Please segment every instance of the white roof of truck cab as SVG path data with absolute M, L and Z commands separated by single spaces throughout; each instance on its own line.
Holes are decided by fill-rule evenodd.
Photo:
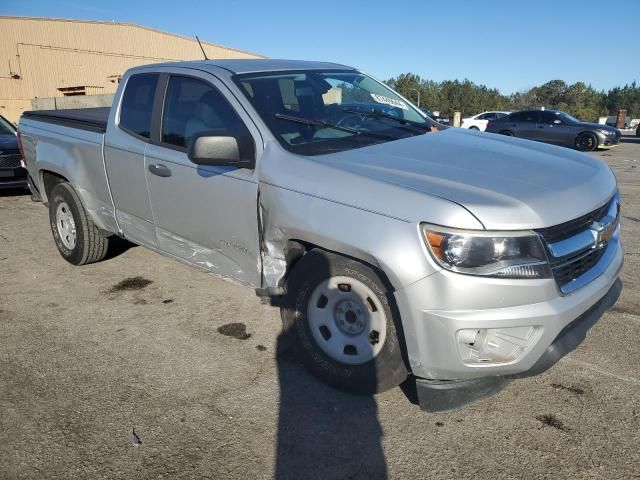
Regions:
M 355 70 L 354 68 L 340 64 L 327 62 L 277 59 L 216 59 L 212 60 L 206 60 L 175 62 L 147 65 L 144 67 L 163 66 L 169 66 L 200 69 L 201 70 L 211 70 L 217 68 L 223 69 L 235 74 L 255 73 L 300 70 Z

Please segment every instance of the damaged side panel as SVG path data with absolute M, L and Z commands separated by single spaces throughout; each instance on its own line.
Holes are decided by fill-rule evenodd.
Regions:
M 381 268 L 396 288 L 406 285 L 433 272 L 416 238 L 418 234 L 415 224 L 364 211 L 359 209 L 266 184 L 261 184 L 259 199 L 259 212 L 261 233 L 262 285 L 266 290 L 280 288 L 287 269 L 286 254 L 290 240 L 296 240 L 360 259 Z
M 252 287 L 256 286 L 254 282 L 256 277 L 254 272 L 245 272 L 242 267 L 238 262 L 226 255 L 222 248 L 212 249 L 190 241 L 184 238 L 162 229 L 157 229 L 157 237 L 159 250 L 188 264 L 196 266 L 209 272 L 220 278 Z

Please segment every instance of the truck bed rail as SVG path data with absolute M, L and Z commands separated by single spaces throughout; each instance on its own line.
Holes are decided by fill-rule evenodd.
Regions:
M 22 114 L 25 118 L 82 129 L 101 133 L 105 133 L 110 110 L 110 107 L 98 107 L 94 108 L 88 108 L 57 110 L 48 110 L 26 111 Z

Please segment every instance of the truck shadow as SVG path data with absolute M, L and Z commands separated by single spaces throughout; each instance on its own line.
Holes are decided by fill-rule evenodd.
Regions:
M 109 238 L 109 245 L 108 249 L 107 254 L 104 260 L 109 260 L 119 256 L 119 255 L 123 254 L 130 249 L 139 246 L 135 244 L 124 239 L 114 235 Z
M 354 395 L 337 390 L 319 381 L 305 369 L 298 354 L 299 337 L 294 326 L 280 334 L 277 343 L 277 363 L 280 395 L 276 452 L 275 478 L 279 480 L 298 479 L 306 480 L 343 478 L 356 479 L 387 479 L 387 469 L 382 444 L 382 430 L 378 417 L 377 404 L 372 394 L 366 395 Z M 285 295 L 284 299 L 277 300 L 278 306 L 295 309 L 294 301 Z M 329 265 L 316 265 L 314 269 L 325 269 L 325 279 L 329 277 Z M 375 376 L 375 368 L 371 367 L 365 374 Z
M 280 389 L 275 476 L 276 480 L 299 479 L 324 479 L 339 478 L 362 479 L 387 479 L 386 463 L 381 442 L 382 431 L 377 414 L 377 405 L 373 396 L 356 396 L 333 389 L 312 377 L 299 361 L 290 346 L 290 340 L 285 332 L 278 340 L 277 364 Z
M 0 189 L 0 197 L 4 197 L 25 196 L 30 195 L 30 193 L 28 189 L 24 188 L 8 188 L 6 189 Z

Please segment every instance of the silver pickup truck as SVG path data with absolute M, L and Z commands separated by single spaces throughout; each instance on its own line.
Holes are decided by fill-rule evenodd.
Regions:
M 492 393 L 514 378 L 541 373 L 581 342 L 590 326 L 618 299 L 623 255 L 619 237 L 620 202 L 614 173 L 601 161 L 571 150 L 518 139 L 444 127 L 436 123 L 388 87 L 354 68 L 330 63 L 274 60 L 224 60 L 158 64 L 130 69 L 123 77 L 111 109 L 24 112 L 18 129 L 34 195 L 48 205 L 52 236 L 63 258 L 77 266 L 104 259 L 111 238 L 118 236 L 220 276 L 252 287 L 281 307 L 284 328 L 312 372 L 329 384 L 356 392 L 373 393 L 397 386 L 412 373 L 421 406 L 429 411 L 453 408 Z

